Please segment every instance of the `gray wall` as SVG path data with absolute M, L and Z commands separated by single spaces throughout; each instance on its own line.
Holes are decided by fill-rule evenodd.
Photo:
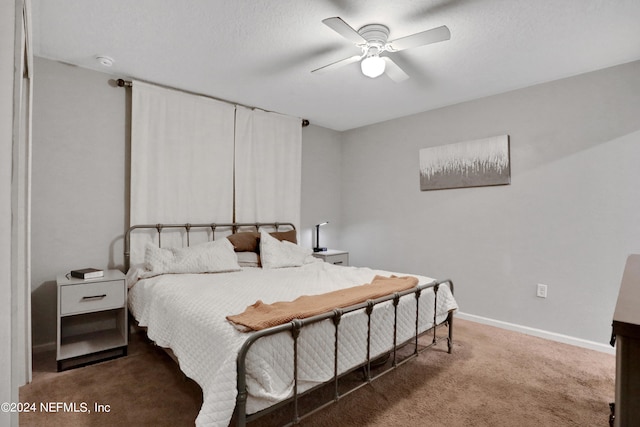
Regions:
M 55 342 L 56 308 L 55 277 L 72 269 L 90 266 L 105 268 L 123 268 L 123 235 L 128 223 L 128 196 L 129 134 L 127 90 L 109 86 L 110 75 L 67 65 L 36 57 L 33 120 L 32 303 L 33 342 L 35 346 Z M 331 221 L 331 227 L 323 227 L 322 243 L 329 245 L 338 240 L 340 223 L 341 152 L 340 133 L 312 125 L 303 130 L 301 244 L 312 247 L 311 232 L 315 223 L 326 220 Z
M 306 247 L 315 247 L 315 225 L 329 220 L 329 224 L 320 228 L 320 244 L 324 247 L 336 248 L 340 239 L 341 217 L 340 195 L 343 182 L 341 168 L 342 144 L 341 133 L 321 127 L 312 125 L 303 129 L 302 166 L 301 224 L 300 237 L 300 244 Z
M 121 268 L 123 264 L 123 236 L 127 222 L 126 166 L 128 159 L 126 141 L 126 91 L 108 84 L 108 75 L 43 59 L 36 57 L 34 67 L 32 197 L 32 324 L 34 345 L 54 342 L 56 319 L 56 276 L 75 268 L 89 267 L 106 268 Z
M 351 263 L 454 280 L 462 312 L 600 342 L 608 341 L 613 310 L 626 255 L 640 251 L 640 228 L 635 217 L 639 210 L 640 108 L 640 63 L 633 63 L 341 133 L 311 125 L 303 130 L 301 244 L 312 247 L 312 225 L 329 219 L 330 224 L 322 228 L 321 244 L 350 251 Z M 110 268 L 122 266 L 122 237 L 127 224 L 128 149 L 126 91 L 108 86 L 109 75 L 36 58 L 35 73 L 33 132 L 32 315 L 35 346 L 55 341 L 55 276 L 77 267 L 92 266 Z M 418 155 L 420 148 L 502 134 L 511 135 L 512 184 L 508 186 L 419 192 Z M 537 282 L 549 285 L 549 298 L 540 300 L 534 296 Z
M 640 252 L 640 166 L 640 61 L 624 65 L 348 131 L 343 134 L 342 246 L 350 251 L 351 263 L 454 280 L 461 312 L 603 343 L 608 342 L 612 317 L 626 255 Z M 428 147 L 504 134 L 510 135 L 512 183 L 506 186 L 420 192 L 418 150 Z M 536 284 L 548 284 L 548 299 L 535 297 Z

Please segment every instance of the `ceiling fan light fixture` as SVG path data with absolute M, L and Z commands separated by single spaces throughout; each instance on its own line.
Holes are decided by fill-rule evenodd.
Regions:
M 367 57 L 361 61 L 361 69 L 363 74 L 367 77 L 374 78 L 378 77 L 384 73 L 386 64 L 384 59 L 377 55 L 367 56 Z

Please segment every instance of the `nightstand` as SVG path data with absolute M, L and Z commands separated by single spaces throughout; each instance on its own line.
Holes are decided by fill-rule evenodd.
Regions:
M 321 259 L 326 262 L 338 265 L 347 266 L 349 265 L 349 252 L 345 251 L 329 249 L 328 250 L 319 252 L 314 252 L 313 256 Z
M 128 342 L 127 315 L 127 291 L 124 274 L 118 270 L 106 270 L 103 277 L 92 279 L 79 279 L 61 274 L 57 278 L 57 351 L 56 355 L 58 371 L 89 364 L 126 355 Z

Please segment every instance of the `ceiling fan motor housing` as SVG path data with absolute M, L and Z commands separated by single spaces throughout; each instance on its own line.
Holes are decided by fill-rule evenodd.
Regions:
M 369 24 L 362 27 L 357 32 L 366 40 L 369 47 L 374 47 L 378 48 L 378 51 L 382 51 L 387 42 L 389 34 L 389 30 L 386 26 L 379 24 Z

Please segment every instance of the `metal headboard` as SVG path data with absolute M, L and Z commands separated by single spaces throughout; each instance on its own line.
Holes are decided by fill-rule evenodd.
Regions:
M 124 251 L 125 265 L 125 269 L 128 270 L 130 266 L 130 256 L 131 232 L 137 229 L 156 229 L 158 236 L 158 246 L 161 247 L 161 234 L 163 229 L 184 229 L 186 232 L 186 242 L 188 247 L 190 244 L 190 233 L 192 229 L 202 229 L 211 230 L 212 240 L 215 240 L 215 235 L 216 229 L 223 229 L 230 230 L 231 234 L 238 232 L 238 229 L 245 229 L 248 227 L 252 227 L 259 232 L 261 227 L 268 227 L 273 228 L 277 231 L 282 227 L 287 227 L 295 231 L 294 224 L 287 222 L 277 222 L 265 223 L 261 222 L 249 223 L 237 223 L 217 223 L 195 224 L 188 223 L 182 224 L 149 224 L 135 225 L 130 227 L 125 234 Z

